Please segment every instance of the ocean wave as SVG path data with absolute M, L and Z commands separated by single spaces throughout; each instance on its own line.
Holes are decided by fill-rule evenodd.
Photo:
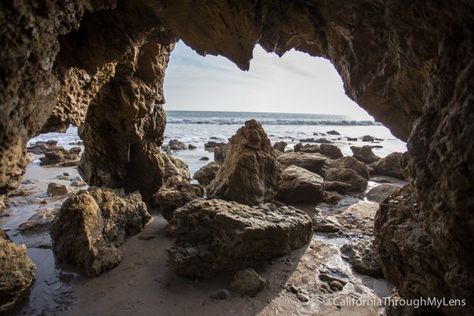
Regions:
M 304 120 L 298 119 L 256 119 L 263 125 L 321 125 L 350 126 L 372 126 L 381 125 L 380 123 L 368 120 L 312 120 L 308 119 Z M 207 118 L 203 119 L 195 118 L 176 118 L 168 117 L 167 122 L 169 124 L 206 124 L 229 125 L 241 125 L 245 123 L 249 118 Z

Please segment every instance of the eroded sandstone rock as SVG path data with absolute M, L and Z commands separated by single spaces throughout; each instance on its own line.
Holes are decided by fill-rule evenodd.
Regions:
M 15 303 L 19 301 L 32 284 L 35 278 L 36 266 L 27 255 L 25 245 L 17 245 L 10 241 L 8 237 L 4 231 L 0 229 L 0 308 L 0 312 L 4 312 L 7 310 L 12 308 Z
M 308 243 L 312 235 L 311 220 L 305 213 L 293 207 L 283 206 L 279 207 L 273 204 L 264 204 L 253 207 L 236 203 L 215 199 L 211 200 L 194 200 L 176 211 L 174 216 L 176 223 L 176 241 L 168 250 L 168 256 L 171 264 L 179 274 L 194 277 L 208 277 L 224 271 L 236 271 L 240 269 L 258 266 L 270 259 L 284 255 Z
M 73 147 L 67 150 L 62 147 L 53 147 L 45 150 L 44 153 L 44 157 L 40 157 L 40 165 L 45 166 L 73 166 L 78 164 L 80 159 L 81 147 Z
M 249 120 L 236 133 L 229 141 L 226 157 L 214 180 L 208 185 L 208 195 L 211 197 L 218 197 L 223 199 L 235 201 L 246 204 L 253 205 L 273 200 L 277 192 L 281 173 L 276 160 L 276 156 L 269 140 L 261 125 L 256 120 Z
M 120 263 L 122 256 L 118 247 L 130 236 L 139 233 L 151 217 L 147 211 L 147 207 L 142 201 L 140 195 L 136 193 L 125 195 L 112 190 L 93 187 L 87 191 L 81 191 L 64 202 L 51 227 L 51 233 L 54 253 L 58 261 L 84 269 L 88 276 L 96 276 L 115 267 Z
M 285 169 L 282 173 L 282 177 L 278 187 L 277 200 L 296 203 L 323 202 L 324 198 L 324 180 L 322 177 L 303 168 L 292 165 Z

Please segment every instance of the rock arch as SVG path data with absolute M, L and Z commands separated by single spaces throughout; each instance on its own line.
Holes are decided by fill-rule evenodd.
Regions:
M 331 60 L 343 79 L 346 91 L 357 103 L 409 144 L 404 166 L 411 185 L 397 196 L 381 207 L 376 224 L 377 243 L 386 276 L 400 287 L 402 296 L 441 296 L 473 299 L 474 178 L 474 123 L 474 7 L 471 1 L 409 1 L 395 0 L 329 1 L 216 0 L 212 1 L 182 0 L 122 0 L 42 1 L 3 1 L 0 5 L 0 20 L 5 27 L 0 33 L 3 48 L 0 54 L 0 103 L 4 107 L 0 114 L 0 194 L 4 195 L 17 184 L 25 167 L 24 148 L 27 140 L 41 130 L 48 119 L 47 131 L 75 114 L 60 105 L 69 104 L 68 97 L 84 107 L 90 104 L 89 113 L 101 113 L 99 122 L 85 121 L 81 134 L 92 142 L 105 133 L 99 130 L 113 120 L 121 139 L 127 139 L 128 145 L 122 148 L 104 148 L 105 152 L 95 152 L 90 145 L 83 164 L 86 173 L 91 170 L 88 181 L 119 186 L 134 182 L 133 178 L 145 171 L 130 166 L 130 152 L 156 170 L 154 183 L 160 183 L 163 166 L 152 154 L 159 145 L 164 122 L 161 107 L 163 70 L 174 41 L 179 37 L 199 53 L 224 55 L 244 70 L 248 68 L 254 46 L 258 43 L 267 50 L 281 55 L 292 48 Z M 97 162 L 108 155 L 120 158 L 118 178 L 110 177 L 111 171 Z M 95 88 L 88 93 L 74 92 L 74 86 L 83 81 L 79 75 L 88 75 Z M 104 110 L 117 101 L 119 90 L 123 111 L 104 118 Z M 470 308 L 456 312 L 470 313 Z M 119 119 L 119 113 L 127 114 Z

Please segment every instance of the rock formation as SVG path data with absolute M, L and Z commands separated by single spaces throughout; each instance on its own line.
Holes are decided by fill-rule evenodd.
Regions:
M 373 244 L 373 238 L 366 238 L 349 242 L 341 247 L 341 252 L 344 258 L 350 262 L 355 271 L 378 278 L 382 278 L 383 274 L 382 270 L 378 261 L 377 255 L 374 251 Z
M 276 156 L 269 140 L 261 125 L 256 120 L 250 120 L 245 122 L 245 126 L 239 129 L 236 133 L 229 141 L 226 157 L 214 180 L 208 185 L 208 195 L 211 197 L 217 197 L 250 205 L 255 205 L 267 201 L 272 201 L 277 193 L 280 176 L 280 170 L 276 160 Z
M 279 152 L 283 152 L 285 151 L 285 147 L 289 144 L 288 143 L 283 141 L 278 141 L 280 142 L 276 142 L 273 144 L 273 148 L 276 150 L 281 151 Z
M 12 307 L 25 293 L 34 281 L 36 269 L 35 265 L 27 255 L 25 245 L 17 245 L 10 241 L 8 237 L 4 231 L 0 229 L 0 309 L 0 313 L 4 312 Z
M 305 144 L 299 143 L 294 146 L 294 152 L 314 153 L 321 153 L 321 150 L 319 145 L 315 144 Z
M 395 191 L 399 190 L 400 186 L 388 183 L 383 183 L 371 189 L 367 192 L 366 196 L 368 200 L 373 201 L 380 203 L 384 200 Z
M 121 262 L 122 256 L 118 247 L 124 242 L 126 237 L 139 233 L 151 217 L 147 211 L 147 207 L 142 201 L 139 193 L 133 193 L 129 195 L 123 195 L 109 189 L 92 188 L 87 191 L 81 191 L 64 202 L 51 227 L 51 233 L 54 253 L 58 261 L 84 269 L 89 276 L 96 276 L 115 267 Z
M 310 241 L 312 234 L 311 220 L 305 213 L 293 207 L 283 206 L 279 207 L 273 204 L 264 204 L 253 207 L 236 203 L 215 199 L 211 200 L 196 200 L 189 203 L 175 212 L 176 232 L 177 237 L 173 246 L 168 249 L 168 255 L 171 264 L 179 274 L 194 277 L 205 277 L 212 276 L 219 272 L 230 271 L 236 271 L 240 269 L 259 266 L 269 260 L 289 253 L 294 249 L 301 247 Z
M 72 78 L 75 68 L 93 76 L 110 63 L 117 65 L 111 79 L 92 92 L 83 134 L 86 150 L 84 166 L 85 179 L 90 183 L 141 190 L 145 197 L 155 192 L 163 182 L 162 166 L 157 149 L 161 142 L 164 121 L 161 90 L 153 91 L 151 82 L 161 84 L 167 55 L 175 35 L 200 54 L 224 55 L 243 69 L 248 69 L 253 50 L 257 43 L 268 51 L 281 55 L 293 48 L 311 55 L 329 59 L 342 77 L 346 93 L 398 137 L 409 142 L 405 168 L 415 203 L 412 228 L 422 227 L 435 242 L 433 248 L 426 249 L 426 255 L 438 262 L 450 259 L 455 263 L 444 268 L 450 284 L 465 284 L 459 280 L 472 280 L 473 252 L 473 170 L 473 93 L 474 9 L 470 0 L 424 1 L 242 1 L 215 0 L 216 3 L 161 0 L 144 0 L 140 1 L 110 0 L 48 1 L 47 5 L 27 0 L 7 1 L 0 4 L 1 39 L 2 47 L 0 54 L 0 105 L 0 199 L 17 186 L 26 165 L 25 148 L 28 139 L 39 132 L 57 105 L 66 107 L 68 91 L 73 94 L 70 100 L 88 100 L 66 87 L 83 83 Z M 148 51 L 159 52 L 152 67 L 142 67 L 132 61 L 137 52 L 147 51 L 145 43 L 162 45 Z M 404 263 L 419 274 L 393 280 L 398 286 L 434 274 L 429 268 L 422 269 L 409 259 Z M 427 283 L 418 287 L 425 296 L 463 294 L 462 289 L 443 287 L 437 292 Z M 415 241 L 400 241 L 407 251 L 419 249 Z M 158 42 L 149 38 L 156 31 L 165 32 Z M 469 309 L 458 310 L 451 314 L 472 314 Z M 402 260 L 405 253 L 395 254 L 393 260 Z M 402 286 L 399 293 L 403 296 L 411 293 Z M 127 102 L 127 95 L 137 98 Z M 122 108 L 118 112 L 111 103 Z
M 324 197 L 324 181 L 322 177 L 303 168 L 292 165 L 285 169 L 282 173 L 282 178 L 278 187 L 277 200 L 296 203 L 323 202 Z

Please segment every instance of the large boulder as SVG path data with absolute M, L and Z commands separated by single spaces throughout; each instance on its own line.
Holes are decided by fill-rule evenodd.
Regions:
M 329 166 L 332 168 L 347 168 L 352 169 L 355 171 L 364 178 L 368 180 L 369 178 L 369 170 L 368 166 L 364 163 L 350 156 L 346 156 L 329 162 Z
M 210 184 L 212 181 L 216 176 L 218 172 L 221 167 L 220 165 L 214 162 L 211 162 L 206 165 L 202 167 L 197 171 L 194 173 L 193 178 L 197 180 L 200 184 L 205 186 L 206 185 Z
M 193 200 L 204 196 L 204 188 L 198 184 L 192 184 L 187 180 L 177 176 L 169 177 L 165 184 L 153 197 L 153 205 L 158 207 L 163 217 L 169 221 L 172 219 L 174 211 L 178 208 Z
M 259 266 L 271 259 L 288 254 L 294 249 L 301 247 L 310 241 L 312 234 L 311 219 L 303 212 L 295 208 L 286 206 L 277 206 L 273 204 L 263 204 L 253 207 L 223 200 L 214 199 L 212 200 L 196 200 L 189 203 L 175 212 L 174 218 L 176 225 L 176 242 L 167 250 L 170 263 L 180 275 L 195 277 L 208 277 L 224 271 L 235 271 L 246 268 Z
M 318 153 L 289 152 L 281 155 L 277 158 L 278 162 L 284 167 L 289 167 L 287 166 L 294 165 L 306 169 L 310 171 L 318 174 L 322 174 L 328 160 L 327 157 Z
M 331 144 L 321 144 L 320 147 L 321 153 L 326 156 L 332 159 L 336 159 L 344 157 L 343 156 L 341 149 L 335 145 Z
M 36 269 L 35 265 L 27 255 L 26 248 L 24 245 L 17 245 L 10 240 L 4 231 L 0 229 L 0 314 L 13 307 L 14 304 L 20 300 L 31 285 L 34 280 Z
M 331 168 L 326 171 L 325 185 L 329 191 L 335 191 L 341 193 L 356 193 L 365 191 L 368 183 L 366 179 L 361 176 L 355 171 L 353 169 L 345 168 Z
M 352 151 L 355 158 L 365 163 L 370 164 L 380 160 L 380 157 L 376 156 L 373 152 L 372 150 L 372 146 L 366 146 L 368 145 L 360 147 L 356 146 L 351 146 L 350 148 Z
M 208 195 L 211 197 L 216 197 L 241 203 L 253 205 L 273 200 L 277 192 L 281 173 L 280 169 L 277 162 L 275 153 L 267 136 L 260 123 L 254 120 L 245 121 L 245 126 L 239 129 L 235 135 L 229 140 L 228 149 L 224 163 L 214 179 L 208 186 Z
M 282 201 L 298 203 L 321 202 L 324 200 L 324 181 L 322 177 L 303 168 L 291 165 L 282 172 L 282 178 L 280 182 L 277 195 L 277 199 Z
M 126 237 L 139 233 L 151 217 L 146 206 L 142 201 L 140 194 L 136 193 L 125 195 L 112 190 L 93 187 L 86 191 L 81 191 L 64 202 L 51 227 L 51 233 L 54 253 L 59 262 L 66 263 L 84 269 L 89 276 L 96 276 L 115 267 L 120 263 L 122 256 L 118 247 L 124 242 Z
M 389 176 L 400 179 L 404 179 L 404 176 L 402 172 L 401 162 L 402 160 L 403 154 L 398 152 L 394 152 L 381 159 L 372 165 L 376 173 L 377 174 L 382 175 Z

